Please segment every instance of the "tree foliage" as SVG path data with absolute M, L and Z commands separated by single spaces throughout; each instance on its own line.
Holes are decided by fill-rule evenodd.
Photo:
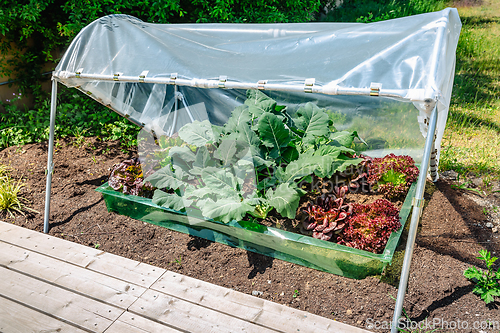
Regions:
M 135 16 L 146 22 L 157 23 L 178 23 L 211 22 L 245 23 L 298 22 L 310 21 L 318 11 L 320 6 L 320 0 L 243 0 L 239 1 L 225 0 L 98 0 L 0 0 L 0 50 L 2 54 L 10 54 L 11 57 L 0 57 L 0 75 L 17 81 L 21 93 L 32 92 L 39 101 L 42 96 L 40 85 L 41 71 L 48 61 L 56 64 L 58 55 L 77 33 L 88 24 L 100 17 L 111 14 L 125 14 Z

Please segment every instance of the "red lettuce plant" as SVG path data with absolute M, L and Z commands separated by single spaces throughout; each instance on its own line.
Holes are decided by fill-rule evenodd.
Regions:
M 372 158 L 367 156 L 354 154 L 351 158 L 360 158 L 364 159 L 357 165 L 352 165 L 342 172 L 336 172 L 333 176 L 335 183 L 340 184 L 345 184 L 348 188 L 349 192 L 355 193 L 360 192 L 368 193 L 372 191 L 371 189 L 371 185 L 368 181 L 369 174 L 368 171 L 372 163 Z
M 372 186 L 373 189 L 383 194 L 390 199 L 397 198 L 405 195 L 409 188 L 411 183 L 415 182 L 419 174 L 419 171 L 415 164 L 414 160 L 409 156 L 397 156 L 393 154 L 390 154 L 382 158 L 374 158 L 368 168 L 369 178 L 368 176 L 368 181 Z
M 375 253 L 380 253 L 384 250 L 391 233 L 399 229 L 401 225 L 399 221 L 399 211 L 392 203 L 385 199 L 380 199 L 370 204 L 365 205 L 361 204 L 353 204 L 352 215 L 347 221 L 347 225 L 338 239 L 338 243 L 347 246 Z
M 114 165 L 109 177 L 108 184 L 112 189 L 128 194 L 152 198 L 155 188 L 148 182 L 144 182 L 144 176 L 141 168 L 141 164 L 138 158 L 133 158 Z
M 303 223 L 302 228 L 307 232 L 312 232 L 312 236 L 315 238 L 325 240 L 330 240 L 334 234 L 338 234 L 345 227 L 347 219 L 352 214 L 352 204 L 344 204 L 345 196 L 347 190 L 347 186 L 337 187 L 336 186 L 334 194 L 324 194 L 316 200 L 316 204 L 308 203 L 307 207 L 301 211 L 307 215 Z

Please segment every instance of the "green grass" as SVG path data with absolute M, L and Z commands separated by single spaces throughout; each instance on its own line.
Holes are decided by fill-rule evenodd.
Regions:
M 493 0 L 488 3 L 485 2 L 482 6 L 457 8 L 463 25 L 457 51 L 457 64 L 453 92 L 447 126 L 443 140 L 440 166 L 441 170 L 454 170 L 464 175 L 471 173 L 480 176 L 487 177 L 491 180 L 500 178 L 500 122 L 500 0 Z

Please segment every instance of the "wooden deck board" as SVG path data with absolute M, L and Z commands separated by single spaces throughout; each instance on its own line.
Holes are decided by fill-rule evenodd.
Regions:
M 0 267 L 0 295 L 14 301 L 21 302 L 42 313 L 53 316 L 83 329 L 87 329 L 97 332 L 102 332 L 114 322 L 125 310 L 113 307 L 57 287 L 31 277 Z
M 167 271 L 156 283 L 151 286 L 151 289 L 219 311 L 224 312 L 233 316 L 255 323 L 267 326 L 274 329 L 285 332 L 291 332 L 299 330 L 302 332 L 355 332 L 351 330 L 352 326 L 336 322 L 333 326 L 331 320 L 300 310 L 288 307 L 239 292 L 212 284 L 173 272 Z
M 258 326 L 247 321 L 203 307 L 195 306 L 191 303 L 181 299 L 169 296 L 153 290 L 149 290 L 129 308 L 130 311 L 163 323 L 177 327 L 183 331 L 204 333 L 215 332 L 253 332 L 257 333 L 262 332 L 271 332 L 276 333 L 276 331 L 263 327 Z
M 82 267 L 104 274 L 119 277 L 125 281 L 145 287 L 148 287 L 158 279 L 166 270 L 150 265 L 142 263 L 85 246 L 47 235 L 6 223 L 0 223 L 0 241 L 14 245 Z
M 0 332 L 5 333 L 32 333 L 39 332 L 43 329 L 46 332 L 71 333 L 88 333 L 85 331 L 53 318 L 14 302 L 0 297 Z
M 328 332 L 355 333 L 367 331 L 265 300 L 132 260 L 6 223 L 0 221 L 0 329 L 1 333 L 38 332 L 102 332 L 106 333 L 221 332 Z
M 35 278 L 41 279 L 45 281 L 79 293 L 95 299 L 99 299 L 105 302 L 121 308 L 126 309 L 139 297 L 143 294 L 146 288 L 126 282 L 122 280 L 95 272 L 87 269 L 28 250 L 0 241 L 0 265 Z

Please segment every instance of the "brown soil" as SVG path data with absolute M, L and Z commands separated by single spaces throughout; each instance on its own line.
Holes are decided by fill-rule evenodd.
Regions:
M 95 138 L 88 138 L 85 144 L 76 147 L 70 140 L 59 140 L 54 158 L 55 170 L 52 183 L 51 220 L 50 234 L 59 237 L 163 268 L 249 294 L 254 291 L 263 292 L 259 297 L 353 325 L 366 328 L 367 323 L 379 321 L 378 329 L 392 318 L 400 269 L 397 264 L 390 265 L 383 277 L 370 277 L 363 280 L 353 280 L 293 264 L 261 255 L 204 240 L 108 212 L 101 195 L 93 190 L 107 180 L 110 166 L 134 155 L 135 151 L 121 152 L 119 142 L 102 142 Z M 484 248 L 498 255 L 500 251 L 498 236 L 485 226 L 487 220 L 482 208 L 461 191 L 451 188 L 450 183 L 442 180 L 433 185 L 428 183 L 427 198 L 428 204 L 423 213 L 422 222 L 415 249 L 404 308 L 412 321 L 447 321 L 449 325 L 467 323 L 469 328 L 459 332 L 477 332 L 473 324 L 500 321 L 499 301 L 487 306 L 477 295 L 472 294 L 473 283 L 463 277 L 463 271 L 472 265 L 485 268 L 476 257 L 479 250 Z M 10 148 L 0 151 L 0 163 L 13 167 L 12 177 L 26 179 L 27 186 L 22 193 L 29 202 L 28 206 L 40 212 L 12 218 L 6 213 L 0 213 L 1 220 L 39 231 L 43 230 L 43 216 L 45 192 L 45 170 L 47 162 L 47 143 Z M 458 331 L 451 326 L 443 331 Z M 403 252 L 399 251 L 396 257 L 401 258 Z

